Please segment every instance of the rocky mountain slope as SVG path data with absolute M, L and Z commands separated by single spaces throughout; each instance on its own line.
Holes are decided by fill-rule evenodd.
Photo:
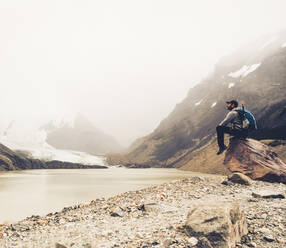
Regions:
M 129 149 L 129 153 L 123 155 L 109 156 L 109 163 L 122 163 L 128 166 L 136 164 L 137 166 L 148 165 L 156 167 L 180 167 L 185 165 L 198 154 L 198 150 L 206 146 L 210 147 L 215 145 L 215 128 L 224 117 L 227 112 L 225 108 L 225 100 L 235 99 L 244 104 L 246 108 L 253 112 L 257 119 L 259 130 L 252 135 L 257 139 L 286 139 L 286 90 L 286 31 L 278 34 L 263 37 L 250 44 L 242 47 L 232 55 L 222 58 L 216 65 L 213 73 L 204 79 L 197 85 L 190 90 L 187 96 L 181 103 L 177 104 L 175 108 L 169 116 L 161 122 L 154 132 L 138 141 Z
M 50 145 L 58 149 L 65 149 L 86 152 L 95 155 L 101 155 L 110 152 L 119 152 L 122 148 L 114 138 L 104 133 L 98 129 L 83 115 L 79 114 L 75 118 L 72 123 L 66 123 L 64 122 L 55 124 L 53 121 L 40 128 L 46 131 L 47 135 L 46 142 Z

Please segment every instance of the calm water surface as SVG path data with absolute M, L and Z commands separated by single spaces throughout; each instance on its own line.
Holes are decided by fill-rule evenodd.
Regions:
M 59 211 L 64 207 L 82 203 L 87 203 L 92 200 L 103 197 L 107 198 L 123 192 L 145 188 L 149 186 L 191 176 L 198 175 L 198 173 L 187 172 L 174 169 L 136 169 L 114 168 L 108 169 L 78 169 L 38 170 L 7 172 L 0 172 L 0 223 L 6 222 L 12 222 L 23 219 L 28 216 L 35 215 L 44 215 L 50 212 Z

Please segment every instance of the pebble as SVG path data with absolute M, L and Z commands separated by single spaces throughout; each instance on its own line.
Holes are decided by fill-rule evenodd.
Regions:
M 198 244 L 198 240 L 194 237 L 192 237 L 188 239 L 188 244 L 192 247 L 197 245 Z
M 268 242 L 273 242 L 276 240 L 272 237 L 274 236 L 269 235 L 268 236 L 264 236 L 264 240 L 266 240 Z

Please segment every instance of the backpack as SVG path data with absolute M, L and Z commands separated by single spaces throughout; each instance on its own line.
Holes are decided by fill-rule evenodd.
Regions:
M 252 113 L 249 111 L 245 109 L 244 110 L 244 105 L 242 105 L 242 109 L 235 110 L 237 111 L 242 122 L 242 129 L 247 129 L 251 130 L 253 129 L 257 129 L 256 121 Z

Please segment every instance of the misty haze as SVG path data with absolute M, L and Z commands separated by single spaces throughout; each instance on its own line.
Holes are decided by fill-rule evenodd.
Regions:
M 204 0 L 200 1 L 178 0 L 138 1 L 134 0 L 80 1 L 60 1 L 12 0 L 0 2 L 0 104 L 0 247 L 209 247 L 286 247 L 285 205 L 286 179 L 286 34 L 285 1 L 247 0 Z

